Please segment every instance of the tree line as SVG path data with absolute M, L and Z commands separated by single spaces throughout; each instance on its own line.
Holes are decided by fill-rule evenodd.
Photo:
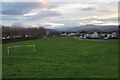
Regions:
M 3 42 L 10 41 L 23 40 L 33 39 L 37 38 L 41 38 L 46 36 L 46 29 L 44 27 L 34 28 L 24 28 L 18 27 L 20 28 L 15 27 L 3 26 L 2 24 L 2 36 Z

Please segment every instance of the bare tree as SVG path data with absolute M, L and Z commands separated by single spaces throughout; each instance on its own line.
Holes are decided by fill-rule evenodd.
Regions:
M 16 39 L 18 39 L 18 38 L 22 40 L 25 40 L 29 38 L 29 39 L 40 38 L 46 36 L 46 31 L 44 27 L 34 28 L 19 28 L 4 26 L 2 26 L 2 37 L 6 38 L 5 39 L 5 40 L 9 39 L 13 41 Z

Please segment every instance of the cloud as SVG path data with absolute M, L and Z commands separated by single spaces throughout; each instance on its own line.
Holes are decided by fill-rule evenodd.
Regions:
M 109 17 L 105 18 L 101 19 L 103 18 L 99 19 L 101 18 L 88 18 L 84 20 L 91 20 L 92 21 L 97 20 L 106 22 L 107 21 L 118 21 L 120 18 L 120 17 L 116 17 L 108 18 Z
M 28 13 L 33 10 L 36 9 L 45 8 L 43 7 L 48 7 L 49 5 L 50 4 L 45 2 L 41 1 L 43 2 L 3 2 L 2 5 L 2 14 L 5 15 L 22 15 Z
M 2 15 L 2 20 L 17 20 L 24 19 L 24 18 L 20 16 L 16 16 L 12 15 L 13 16 L 6 15 Z
M 17 22 L 15 24 L 14 22 L 11 26 L 10 24 L 10 27 L 23 28 L 28 28 L 33 27 L 31 28 L 35 27 L 37 28 L 40 27 L 45 27 L 46 28 L 53 29 L 57 27 L 64 26 L 64 24 L 62 23 L 51 23 L 49 22 L 37 24 L 23 23 Z
M 63 15 L 59 12 L 53 11 L 42 11 L 36 15 L 31 16 L 27 16 L 29 19 L 34 20 L 32 19 L 36 20 L 43 19 L 43 18 L 47 18 L 57 16 Z
M 48 23 L 43 23 L 37 24 L 38 27 L 42 26 L 48 29 L 54 29 L 65 25 L 62 23 L 54 23 L 46 22 Z
M 51 2 L 97 2 L 95 1 L 99 2 L 103 2 L 104 1 L 102 0 L 46 0 L 44 1 Z M 31 2 L 36 2 L 41 0 L 4 0 L 1 2 L 26 2 L 30 1 Z M 105 0 L 104 2 L 119 2 L 119 0 Z
M 20 23 L 22 22 L 16 22 L 11 25 L 9 26 L 11 27 L 22 28 L 26 28 L 35 27 L 39 27 L 33 24 L 27 23 L 22 23 L 24 22 Z
M 19 22 L 24 23 L 41 24 L 42 22 L 45 23 L 60 23 L 65 24 L 59 27 L 75 27 L 81 25 L 86 25 L 90 23 L 88 22 L 94 21 L 90 24 L 94 24 L 96 23 L 103 24 L 100 21 L 107 23 L 114 23 L 114 20 L 115 22 L 118 15 L 117 11 L 117 7 L 116 3 L 101 3 L 97 2 L 93 3 L 74 3 L 53 3 L 33 2 L 9 2 L 4 4 L 5 7 L 3 8 L 4 24 L 11 25 L 12 23 Z M 49 24 L 47 24 L 46 27 L 53 27 L 53 25 Z M 22 25 L 22 23 L 21 26 L 27 26 L 26 25 L 26 24 Z M 19 25 L 20 25 L 20 24 L 16 24 L 16 26 Z M 15 26 L 15 24 L 12 25 Z M 30 26 L 31 25 L 27 25 L 28 26 Z M 32 25 L 33 27 L 35 26 L 33 25 Z M 48 5 L 45 5 L 46 4 Z M 8 12 L 5 12 L 6 11 Z
M 52 3 L 51 2 L 48 8 L 49 9 L 59 8 L 61 5 L 61 3 L 56 3 L 58 4 Z
M 10 25 L 10 27 L 14 27 L 18 28 L 21 27 L 25 27 L 25 24 L 24 23 L 20 23 L 16 22 L 18 23 L 12 23 L 14 24 Z
M 120 18 L 120 17 L 115 17 L 111 18 L 101 19 L 101 21 L 118 21 Z
M 100 9 L 97 7 L 88 7 L 81 10 L 86 11 L 95 11 Z

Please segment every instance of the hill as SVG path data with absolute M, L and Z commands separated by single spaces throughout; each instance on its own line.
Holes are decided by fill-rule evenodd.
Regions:
M 112 25 L 114 26 L 107 26 L 93 25 L 87 25 L 83 26 L 80 26 L 68 28 L 63 28 L 55 29 L 59 31 L 64 31 L 77 32 L 83 31 L 94 32 L 94 31 L 101 32 L 99 31 L 104 32 L 108 32 L 117 31 L 118 30 L 118 26 Z

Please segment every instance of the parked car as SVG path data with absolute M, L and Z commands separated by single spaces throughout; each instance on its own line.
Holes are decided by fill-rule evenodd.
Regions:
M 83 38 L 86 39 L 85 35 Z
M 107 37 L 102 38 L 105 40 L 106 40 L 109 38 Z
M 80 36 L 80 39 L 84 38 L 82 37 L 84 36 Z

